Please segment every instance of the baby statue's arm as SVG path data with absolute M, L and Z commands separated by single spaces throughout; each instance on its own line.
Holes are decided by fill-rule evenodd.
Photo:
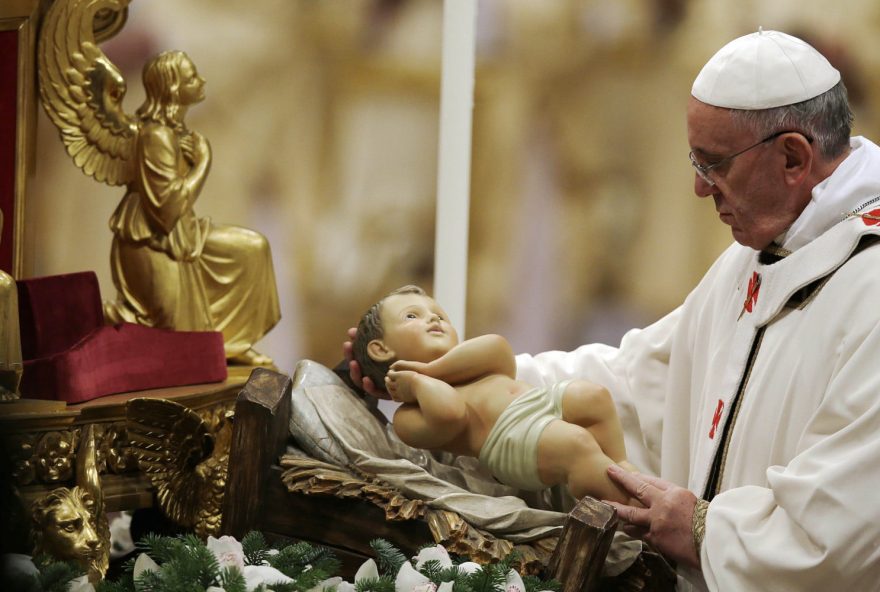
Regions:
M 393 428 L 402 441 L 413 447 L 431 449 L 442 448 L 456 437 L 465 429 L 468 418 L 468 409 L 462 394 L 445 382 L 408 370 L 396 370 L 392 368 L 386 375 L 386 388 L 394 400 L 404 402 L 394 413 Z
M 515 379 L 516 365 L 514 354 L 511 347 L 505 338 L 499 335 L 488 334 L 464 341 L 453 348 L 441 357 L 421 367 L 416 371 L 454 385 L 471 381 L 490 374 L 503 374 Z

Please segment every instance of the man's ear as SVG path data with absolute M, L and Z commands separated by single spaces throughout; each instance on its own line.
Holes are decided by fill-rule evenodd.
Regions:
M 813 154 L 811 146 L 807 139 L 802 134 L 792 134 L 783 139 L 783 148 L 785 155 L 785 178 L 788 185 L 797 185 L 801 183 L 811 171 L 813 163 Z
M 395 356 L 394 352 L 380 339 L 374 339 L 367 344 L 367 355 L 373 360 L 377 362 L 386 362 L 393 359 Z

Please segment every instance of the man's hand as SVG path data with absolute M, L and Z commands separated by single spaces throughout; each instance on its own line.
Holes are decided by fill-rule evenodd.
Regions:
M 677 563 L 699 569 L 700 561 L 694 544 L 692 527 L 694 510 L 697 502 L 696 496 L 688 490 L 663 480 L 643 474 L 629 472 L 617 465 L 611 465 L 608 469 L 609 477 L 646 507 L 640 508 L 609 501 L 605 502 L 615 507 L 619 517 L 624 522 L 623 530 L 631 536 L 644 540 L 669 559 Z
M 349 371 L 352 382 L 374 397 L 382 399 L 389 399 L 389 396 L 381 387 L 385 385 L 376 386 L 370 378 L 363 376 L 358 362 L 354 360 L 353 353 L 353 343 L 357 331 L 356 326 L 348 330 L 349 339 L 343 343 L 343 348 L 344 358 L 348 363 Z

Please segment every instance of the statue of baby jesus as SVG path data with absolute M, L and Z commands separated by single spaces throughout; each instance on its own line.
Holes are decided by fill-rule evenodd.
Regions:
M 511 346 L 499 335 L 485 335 L 461 342 L 442 308 L 418 286 L 407 286 L 397 289 L 372 306 L 359 323 L 353 345 L 353 354 L 365 377 L 370 377 L 375 385 L 384 385 L 392 399 L 402 403 L 394 413 L 393 428 L 402 441 L 415 448 L 436 449 L 476 457 L 502 483 L 525 490 L 537 490 L 563 483 L 576 499 L 587 496 L 626 503 L 633 500 L 607 477 L 607 468 L 614 462 L 634 472 L 634 467 L 627 462 L 622 432 L 614 404 L 607 389 L 586 380 L 571 380 L 544 387 L 535 387 L 515 379 L 516 365 Z

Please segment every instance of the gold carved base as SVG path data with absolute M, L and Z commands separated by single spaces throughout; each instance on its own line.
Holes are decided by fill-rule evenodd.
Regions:
M 0 451 L 3 493 L 9 504 L 1 527 L 5 533 L 24 532 L 23 536 L 5 538 L 3 552 L 32 553 L 35 547 L 61 559 L 102 556 L 89 570 L 94 573 L 106 568 L 107 543 L 106 513 L 155 506 L 156 490 L 148 476 L 139 467 L 131 446 L 126 423 L 126 403 L 133 398 L 163 399 L 173 401 L 190 410 L 211 430 L 220 425 L 234 408 L 234 400 L 245 381 L 232 377 L 226 382 L 142 391 L 108 396 L 77 405 L 68 405 L 64 402 L 21 399 L 0 405 Z M 75 536 L 65 538 L 64 532 L 77 531 Z M 96 516 L 90 523 L 87 515 Z

